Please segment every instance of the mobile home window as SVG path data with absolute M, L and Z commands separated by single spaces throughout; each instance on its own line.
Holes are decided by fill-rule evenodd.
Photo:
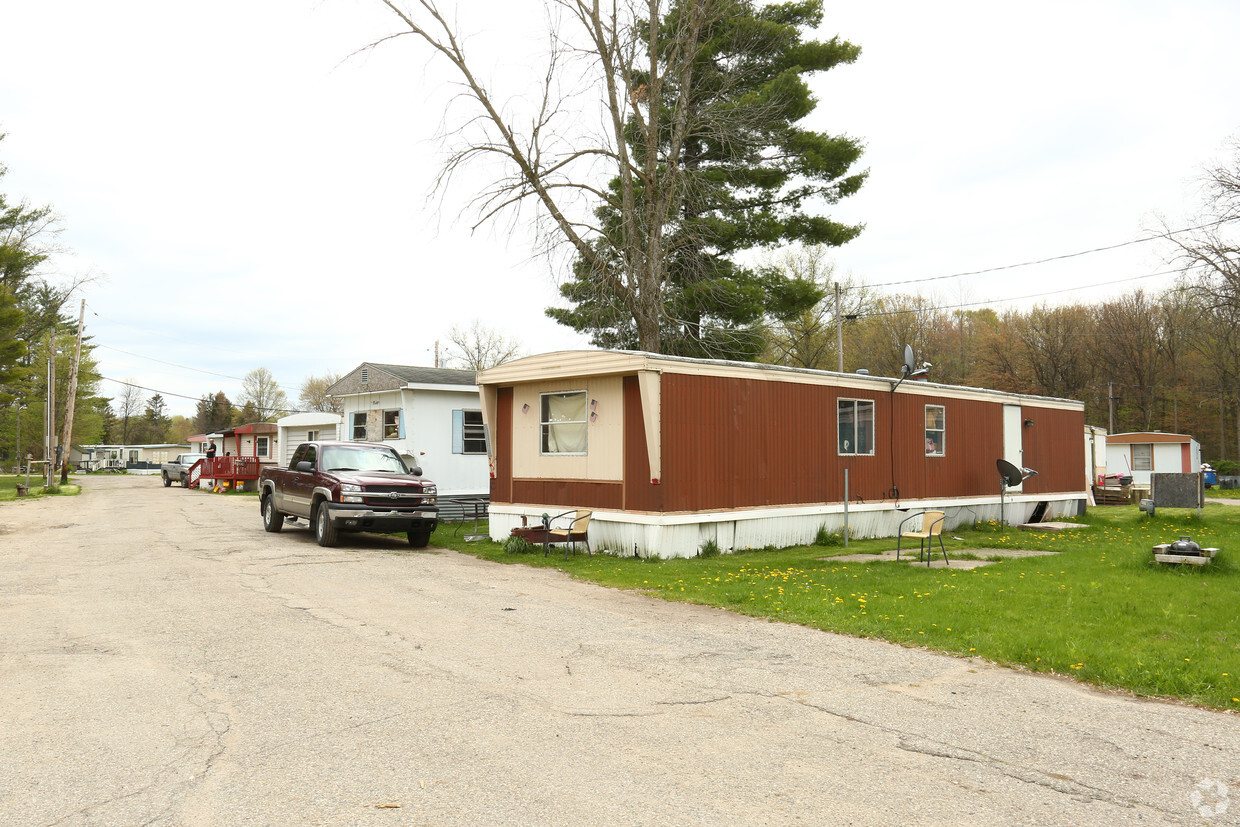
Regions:
M 838 454 L 843 455 L 874 455 L 874 402 L 866 400 L 838 400 L 837 405 L 838 439 Z
M 945 452 L 945 406 L 933 405 L 925 405 L 925 420 L 926 456 L 943 456 Z
M 383 440 L 400 438 L 400 410 L 388 410 L 383 412 Z
M 1132 471 L 1152 471 L 1152 444 L 1133 444 L 1133 460 Z
M 352 440 L 363 441 L 366 439 L 366 422 L 367 416 L 365 412 L 356 412 L 352 414 Z
M 481 411 L 469 410 L 453 410 L 453 453 L 460 454 L 487 454 L 486 434 Z
M 318 440 L 319 431 L 313 430 L 308 430 L 307 432 L 306 441 L 310 442 Z
M 541 393 L 541 453 L 546 454 L 573 454 L 582 455 L 587 453 L 587 391 Z
M 257 436 L 256 441 L 255 449 L 257 457 L 270 457 L 270 438 L 266 436 Z

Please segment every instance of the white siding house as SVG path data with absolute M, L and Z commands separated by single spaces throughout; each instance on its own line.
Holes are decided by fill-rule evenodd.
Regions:
M 369 363 L 363 363 L 331 387 L 328 394 L 343 401 L 344 413 L 340 439 L 389 443 L 436 484 L 441 497 L 489 497 L 490 467 L 480 398 L 474 371 Z
M 1106 440 L 1107 475 L 1131 476 L 1135 485 L 1149 487 L 1152 473 L 1199 473 L 1201 464 L 1200 443 L 1189 435 L 1156 432 L 1140 432 L 1109 435 Z

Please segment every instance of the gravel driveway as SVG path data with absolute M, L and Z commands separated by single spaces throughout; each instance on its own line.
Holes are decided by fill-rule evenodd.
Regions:
M 338 549 L 321 549 L 304 528 L 264 534 L 256 499 L 163 488 L 158 477 L 85 477 L 83 495 L 0 505 L 0 704 L 0 823 L 27 825 L 342 825 L 1229 824 L 1240 818 L 1240 717 L 1093 691 L 1072 682 L 595 587 L 549 570 L 494 564 L 443 550 L 412 551 L 402 540 L 354 535 Z

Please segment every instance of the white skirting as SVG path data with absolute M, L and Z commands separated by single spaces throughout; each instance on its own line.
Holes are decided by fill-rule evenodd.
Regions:
M 849 504 L 846 514 L 842 503 L 688 513 L 658 514 L 595 510 L 589 528 L 591 548 L 626 556 L 695 557 L 706 543 L 713 541 L 722 552 L 770 547 L 779 548 L 812 543 L 824 526 L 828 533 L 841 535 L 847 523 L 850 538 L 894 537 L 904 519 L 926 509 L 945 511 L 944 533 L 959 526 L 1000 520 L 1001 504 L 998 495 L 991 497 L 913 501 Z M 1006 523 L 1012 525 L 1027 522 L 1039 503 L 1047 503 L 1043 520 L 1075 516 L 1083 512 L 1087 491 L 1050 495 L 1009 495 L 1002 507 Z M 490 538 L 502 543 L 525 516 L 527 525 L 538 525 L 544 513 L 554 515 L 569 510 L 563 507 L 525 504 L 491 504 L 489 511 Z M 906 530 L 918 527 L 912 520 Z

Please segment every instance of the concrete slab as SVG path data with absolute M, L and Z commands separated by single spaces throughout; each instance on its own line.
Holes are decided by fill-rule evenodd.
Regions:
M 1089 528 L 1085 523 L 1053 522 L 1028 523 L 1019 525 L 1018 528 L 1023 530 L 1055 532 L 1076 529 Z
M 958 555 L 967 555 L 978 558 L 1000 557 L 1006 559 L 1053 555 L 1059 552 L 1036 550 L 980 548 L 962 548 L 947 551 L 951 568 L 969 569 L 992 564 L 999 561 L 987 559 L 976 559 L 962 558 Z M 825 561 L 854 562 L 896 562 L 896 550 L 892 549 L 878 553 L 860 553 L 821 558 Z M 899 562 L 925 566 L 924 560 L 918 561 L 916 549 L 911 553 L 902 549 Z M 936 558 L 932 558 L 929 568 L 945 568 L 941 551 Z

